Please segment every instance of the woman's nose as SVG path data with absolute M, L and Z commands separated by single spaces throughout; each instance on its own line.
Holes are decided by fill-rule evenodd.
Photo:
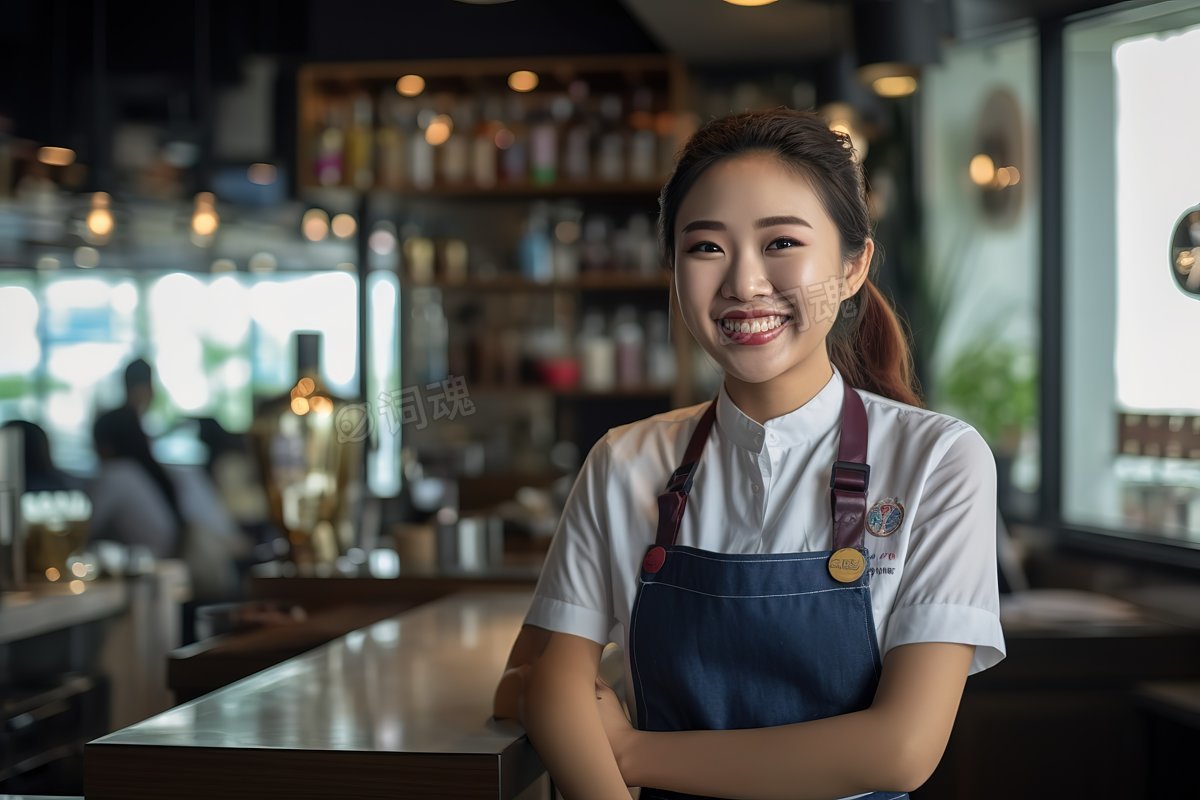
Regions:
M 771 296 L 775 290 L 767 275 L 761 254 L 754 251 L 740 249 L 734 251 L 730 260 L 721 292 L 725 298 L 746 301 L 762 296 Z

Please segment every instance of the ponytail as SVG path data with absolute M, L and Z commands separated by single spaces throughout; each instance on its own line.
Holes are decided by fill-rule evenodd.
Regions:
M 838 317 L 827 339 L 830 359 L 851 386 L 913 406 L 923 406 L 916 389 L 911 352 L 902 326 L 889 301 L 868 278 L 855 296 L 844 302 Z

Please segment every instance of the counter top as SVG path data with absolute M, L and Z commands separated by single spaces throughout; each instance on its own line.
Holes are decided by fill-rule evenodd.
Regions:
M 119 614 L 125 607 L 128 597 L 127 587 L 122 580 L 104 580 L 84 583 L 83 591 L 77 594 L 70 590 L 67 582 L 40 585 L 30 590 L 0 593 L 0 643 L 8 643 Z
M 544 771 L 519 725 L 490 719 L 492 694 L 531 598 L 528 590 L 456 594 L 350 633 L 326 645 L 168 711 L 87 744 L 85 793 L 89 800 L 157 798 L 253 798 L 279 795 L 294 798 L 457 797 L 513 798 Z

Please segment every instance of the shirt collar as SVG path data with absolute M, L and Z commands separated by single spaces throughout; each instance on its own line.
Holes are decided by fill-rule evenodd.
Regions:
M 843 379 L 835 365 L 832 377 L 818 393 L 802 406 L 782 416 L 768 420 L 763 426 L 743 413 L 730 398 L 723 382 L 718 396 L 717 411 L 717 425 L 737 446 L 758 454 L 766 443 L 774 448 L 786 448 L 813 442 L 819 439 L 839 422 L 843 403 Z

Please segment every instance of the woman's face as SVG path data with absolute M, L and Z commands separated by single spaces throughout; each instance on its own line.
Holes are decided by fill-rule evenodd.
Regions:
M 839 232 L 808 182 L 770 154 L 747 154 L 720 161 L 702 174 L 682 201 L 675 223 L 675 286 L 683 318 L 695 338 L 729 376 L 747 383 L 762 383 L 786 376 L 816 353 L 824 360 L 826 336 L 833 324 L 841 301 L 856 292 L 866 277 L 873 245 L 869 240 L 863 256 L 850 264 L 842 264 Z

